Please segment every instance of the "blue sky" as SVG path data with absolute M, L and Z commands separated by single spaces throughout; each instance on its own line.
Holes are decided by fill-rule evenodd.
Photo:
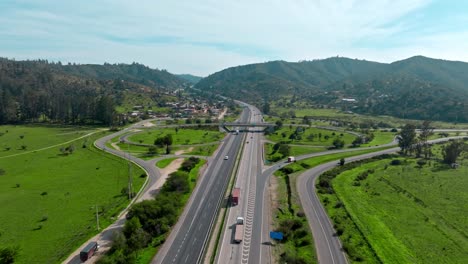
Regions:
M 18 59 L 47 59 L 55 61 L 85 63 L 124 63 L 139 62 L 154 68 L 165 69 L 174 73 L 189 73 L 205 76 L 228 67 L 251 63 L 279 60 L 293 61 L 317 59 L 338 56 L 388 62 L 404 59 L 416 55 L 453 60 L 468 61 L 468 1 L 442 0 L 353 0 L 332 1 L 324 0 L 240 0 L 232 1 L 218 0 L 180 1 L 152 0 L 127 1 L 119 0 L 82 0 L 78 1 L 36 0 L 1 0 L 0 5 L 0 56 Z

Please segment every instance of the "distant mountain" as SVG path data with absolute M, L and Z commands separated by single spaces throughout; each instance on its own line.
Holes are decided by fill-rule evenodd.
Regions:
M 279 96 L 290 95 L 295 93 L 306 94 L 315 92 L 326 86 L 350 76 L 365 73 L 372 73 L 377 72 L 385 67 L 385 64 L 360 60 L 355 60 L 344 58 L 330 58 L 325 60 L 307 61 L 295 63 L 280 61 L 275 61 L 264 63 L 246 65 L 226 69 L 211 75 L 205 78 L 195 86 L 200 89 L 223 93 L 230 96 L 241 98 L 246 96 L 250 98 L 254 101 L 265 98 L 270 99 L 274 99 Z
M 191 84 L 195 84 L 199 82 L 203 77 L 196 76 L 189 74 L 177 74 L 179 75 L 175 75 L 184 81 L 189 82 Z
M 229 68 L 206 77 L 196 84 L 196 88 L 211 91 L 239 99 L 247 100 L 258 105 L 264 102 L 286 97 L 299 101 L 345 108 L 362 113 L 391 115 L 404 118 L 429 119 L 459 122 L 468 122 L 468 63 L 433 59 L 420 56 L 416 56 L 405 60 L 395 62 L 390 64 L 336 57 L 323 60 L 306 61 L 294 63 L 279 61 L 248 65 Z M 343 98 L 351 98 L 357 101 L 353 103 L 344 103 Z

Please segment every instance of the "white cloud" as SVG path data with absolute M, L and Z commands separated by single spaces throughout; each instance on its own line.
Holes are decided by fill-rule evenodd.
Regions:
M 410 16 L 418 19 L 418 11 L 430 4 L 430 0 L 365 0 L 319 1 L 297 0 L 293 1 L 263 0 L 249 1 L 245 0 L 229 1 L 202 0 L 198 1 L 154 1 L 146 0 L 135 2 L 117 0 L 85 1 L 46 1 L 42 4 L 35 4 L 30 8 L 14 7 L 0 13 L 0 35 L 8 38 L 7 42 L 0 42 L 1 55 L 19 58 L 35 58 L 44 57 L 69 61 L 101 63 L 105 62 L 141 62 L 154 67 L 164 68 L 177 73 L 185 72 L 206 75 L 230 66 L 276 59 L 295 61 L 302 59 L 312 59 L 339 55 L 381 61 L 395 60 L 418 54 L 454 59 L 457 53 L 467 49 L 466 34 L 444 32 L 426 36 L 414 32 L 411 39 L 407 33 L 414 29 L 410 19 L 401 19 Z M 451 47 L 449 52 L 443 47 Z M 31 0 L 24 3 L 36 3 Z

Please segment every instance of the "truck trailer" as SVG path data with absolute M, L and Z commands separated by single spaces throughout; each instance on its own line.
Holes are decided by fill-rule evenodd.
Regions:
M 231 195 L 231 201 L 233 206 L 237 205 L 239 202 L 240 192 L 240 188 L 234 188 Z
M 96 242 L 90 242 L 80 253 L 80 260 L 84 262 L 93 256 L 98 249 L 98 243 Z
M 244 218 L 242 217 L 237 217 L 236 221 L 235 230 L 234 242 L 237 243 L 241 243 L 243 239 L 244 229 Z

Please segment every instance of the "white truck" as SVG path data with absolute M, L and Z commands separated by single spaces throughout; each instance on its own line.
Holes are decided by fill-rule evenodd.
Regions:
M 234 242 L 237 243 L 241 243 L 243 239 L 244 229 L 244 218 L 239 216 L 236 220 L 235 231 Z

